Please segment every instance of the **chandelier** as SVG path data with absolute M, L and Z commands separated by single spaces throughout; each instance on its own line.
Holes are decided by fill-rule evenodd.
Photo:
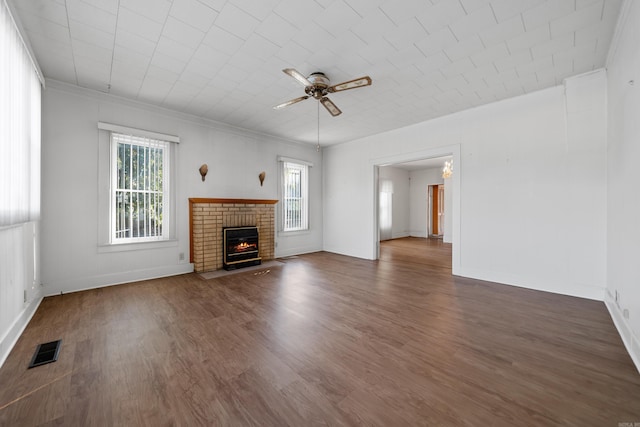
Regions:
M 442 172 L 442 178 L 449 178 L 452 176 L 453 170 L 453 162 L 452 160 L 450 161 L 445 161 L 445 163 Z

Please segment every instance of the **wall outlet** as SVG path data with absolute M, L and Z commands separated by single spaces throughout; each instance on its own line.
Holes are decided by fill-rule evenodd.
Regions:
M 185 255 L 182 251 L 180 254 L 179 252 L 179 261 L 184 261 L 185 259 Z
M 629 319 L 629 311 L 628 309 L 624 309 L 623 312 L 623 316 L 625 319 Z
M 23 302 L 26 303 L 27 301 L 27 290 L 23 290 Z

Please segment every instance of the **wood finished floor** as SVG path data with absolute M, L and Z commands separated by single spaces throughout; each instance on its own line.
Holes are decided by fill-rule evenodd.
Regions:
M 618 422 L 640 422 L 640 379 L 602 303 L 450 276 L 450 245 L 434 240 L 410 238 L 384 242 L 378 263 L 327 253 L 316 253 L 283 260 L 284 266 L 208 280 L 192 274 L 46 298 L 0 371 L 0 426 L 62 425 L 66 426 L 113 425 L 256 425 L 263 426 L 352 425 L 503 426 L 542 425 L 618 426 Z M 63 340 L 58 362 L 26 370 L 36 344 L 59 338 Z

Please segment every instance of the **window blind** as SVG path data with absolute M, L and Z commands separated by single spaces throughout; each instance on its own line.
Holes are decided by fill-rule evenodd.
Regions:
M 0 160 L 0 227 L 38 220 L 40 215 L 40 125 L 41 91 L 40 81 L 36 69 L 17 29 L 6 3 L 2 0 L 0 4 L 0 95 Z

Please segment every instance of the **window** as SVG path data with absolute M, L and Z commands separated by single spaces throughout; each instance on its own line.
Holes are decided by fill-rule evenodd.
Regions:
M 165 209 L 165 205 L 169 200 L 169 175 L 170 143 L 166 141 L 111 132 L 111 243 L 128 243 L 169 239 L 168 223 L 169 209 Z
M 20 35 L 7 4 L 3 0 L 0 4 L 0 188 L 0 227 L 9 226 L 39 220 L 40 214 L 40 166 L 41 82 L 38 69 Z
M 310 165 L 306 163 L 299 163 L 294 161 L 282 160 L 283 171 L 282 202 L 282 230 L 286 232 L 289 231 L 299 231 L 308 229 L 308 170 Z
M 393 223 L 392 219 L 393 207 L 393 181 L 388 179 L 381 179 L 379 186 L 379 236 L 380 240 L 387 240 L 392 239 Z

